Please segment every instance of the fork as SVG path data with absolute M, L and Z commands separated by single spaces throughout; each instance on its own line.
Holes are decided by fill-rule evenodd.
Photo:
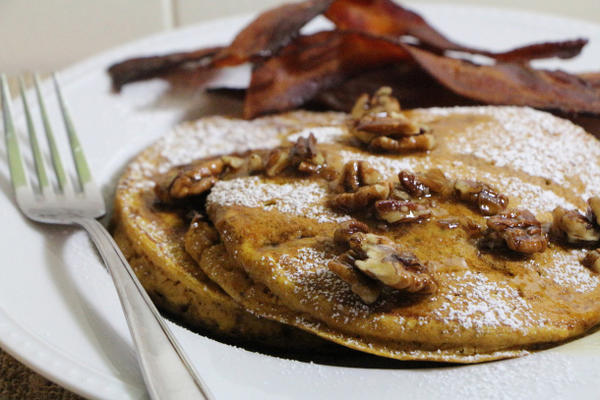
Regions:
M 38 142 L 22 78 L 19 82 L 29 139 L 39 190 L 35 190 L 27 175 L 20 150 L 14 123 L 6 75 L 0 73 L 0 86 L 6 145 L 9 168 L 17 205 L 25 216 L 37 222 L 64 225 L 77 225 L 85 229 L 96 246 L 114 282 L 137 352 L 137 356 L 148 393 L 152 399 L 214 399 L 210 392 L 196 372 L 143 288 L 115 242 L 97 218 L 104 216 L 106 212 L 103 198 L 93 179 L 55 74 L 53 75 L 54 85 L 66 131 L 78 180 L 78 185 L 73 184 L 65 172 L 49 120 L 41 90 L 38 76 L 34 74 L 34 85 L 56 179 L 56 190 L 50 182 Z

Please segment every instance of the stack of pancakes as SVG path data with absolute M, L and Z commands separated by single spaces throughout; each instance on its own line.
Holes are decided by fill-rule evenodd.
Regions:
M 350 133 L 346 114 L 299 111 L 247 121 L 215 116 L 183 124 L 137 156 L 124 173 L 117 187 L 113 235 L 146 289 L 160 307 L 193 328 L 224 338 L 234 338 L 277 347 L 320 351 L 328 341 L 365 352 L 401 360 L 448 361 L 470 363 L 522 355 L 580 336 L 600 321 L 600 275 L 580 262 L 590 248 L 551 242 L 545 251 L 529 254 L 486 250 L 474 244 L 465 229 L 445 229 L 439 222 L 450 217 L 467 218 L 485 226 L 486 217 L 469 205 L 440 202 L 430 219 L 408 224 L 384 224 L 375 220 L 364 220 L 373 230 L 406 248 L 427 265 L 437 290 L 426 294 L 386 289 L 375 302 L 366 302 L 328 266 L 340 253 L 333 236 L 343 222 L 357 218 L 352 212 L 331 207 L 331 183 L 317 175 L 238 175 L 217 181 L 209 192 L 190 202 L 164 204 L 157 195 L 156 185 L 175 168 L 202 159 L 230 154 L 241 155 L 250 150 L 265 151 L 314 135 L 321 150 L 341 165 L 356 160 L 364 161 L 385 179 L 394 179 L 401 170 L 420 172 L 438 168 L 449 178 L 484 182 L 508 197 L 509 209 L 527 209 L 543 223 L 552 221 L 553 208 L 585 210 L 587 198 L 600 194 L 600 143 L 581 128 L 549 114 L 521 107 L 459 107 L 412 110 L 404 114 L 418 126 L 427 126 L 436 143 L 434 149 L 400 154 L 374 152 L 359 144 Z

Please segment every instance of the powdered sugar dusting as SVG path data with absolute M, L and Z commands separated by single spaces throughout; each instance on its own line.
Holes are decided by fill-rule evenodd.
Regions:
M 268 211 L 273 210 L 298 216 L 302 216 L 314 219 L 319 222 L 342 222 L 351 218 L 347 215 L 340 214 L 333 211 L 325 202 L 328 191 L 326 183 L 302 180 L 291 183 L 280 184 L 267 181 L 265 178 L 254 176 L 238 178 L 227 181 L 220 181 L 213 187 L 207 199 L 207 204 L 217 204 L 223 206 L 230 206 L 235 205 L 256 208 L 261 208 Z
M 352 293 L 349 286 L 326 267 L 333 255 L 316 249 L 312 247 L 304 247 L 298 249 L 295 255 L 284 254 L 277 261 L 279 267 L 276 273 L 282 275 L 288 280 L 293 282 L 294 292 L 301 295 L 301 303 L 310 305 L 313 310 L 318 311 L 322 300 L 326 300 L 328 305 L 332 306 L 334 310 L 331 317 L 335 319 L 341 319 L 346 323 L 351 316 L 355 317 L 360 315 L 365 316 L 369 314 L 369 307 L 360 301 L 356 295 Z
M 566 120 L 558 118 L 547 113 L 524 107 L 458 107 L 454 108 L 433 108 L 426 111 L 428 115 L 445 116 L 451 114 L 468 114 L 489 115 L 495 118 L 494 121 L 471 125 L 461 134 L 459 140 L 449 144 L 449 149 L 458 154 L 472 154 L 482 159 L 490 161 L 499 167 L 507 166 L 533 176 L 538 176 L 550 179 L 563 186 L 572 187 L 572 177 L 579 179 L 587 188 L 582 197 L 588 197 L 599 193 L 600 189 L 595 188 L 595 181 L 600 174 L 600 146 L 587 146 L 582 150 L 584 143 L 595 140 L 580 127 Z M 494 146 L 488 146 L 489 136 L 481 133 L 490 130 L 495 131 Z M 556 168 L 556 165 L 567 166 L 570 168 Z
M 480 331 L 490 327 L 509 327 L 515 330 L 524 330 L 533 326 L 542 327 L 543 323 L 533 312 L 530 306 L 519 294 L 517 290 L 505 284 L 493 281 L 483 274 L 470 271 L 449 274 L 449 283 L 443 294 L 445 300 L 434 313 L 438 317 L 449 322 L 453 322 L 462 328 Z M 466 292 L 469 296 L 463 296 Z
M 579 293 L 587 293 L 597 289 L 600 282 L 598 275 L 593 273 L 587 268 L 582 265 L 579 260 L 583 258 L 585 253 L 583 250 L 573 250 L 568 253 L 556 254 L 553 258 L 553 263 L 544 267 L 543 273 L 556 283 L 562 286 L 573 290 Z

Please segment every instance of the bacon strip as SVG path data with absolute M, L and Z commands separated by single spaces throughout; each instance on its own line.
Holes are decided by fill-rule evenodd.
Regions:
M 578 75 L 578 76 L 586 81 L 590 84 L 598 89 L 600 89 L 600 72 L 596 72 L 594 73 L 583 73 Z
M 587 43 L 587 39 L 581 39 L 533 44 L 507 51 L 498 53 L 466 46 L 457 43 L 447 38 L 433 27 L 423 18 L 418 14 L 401 6 L 390 0 L 336 0 L 325 14 L 339 29 L 356 30 L 373 34 L 398 38 L 404 35 L 409 35 L 416 38 L 423 44 L 442 51 L 451 50 L 483 55 L 505 62 L 512 61 L 517 62 L 543 58 L 557 57 L 562 58 L 571 58 L 579 54 L 581 50 Z
M 279 54 L 267 60 L 253 71 L 244 106 L 244 117 L 251 118 L 267 113 L 288 110 L 299 106 L 311 99 L 320 91 L 335 86 L 356 73 L 411 59 L 405 49 L 392 41 L 357 32 L 324 31 L 308 36 L 301 36 L 281 50 Z
M 493 104 L 505 104 L 527 106 L 571 112 L 581 112 L 600 113 L 600 92 L 589 83 L 580 77 L 561 71 L 537 70 L 525 64 L 519 63 L 499 63 L 492 66 L 478 65 L 462 60 L 440 56 L 413 46 L 403 45 L 419 65 L 441 83 L 456 93 L 475 100 Z
M 255 57 L 269 57 L 286 45 L 297 36 L 300 29 L 308 22 L 328 9 L 333 0 L 308 0 L 301 2 L 284 5 L 264 12 L 242 30 L 238 34 L 230 45 L 218 53 L 213 61 L 213 66 L 228 66 L 237 65 L 251 60 Z
M 158 56 L 142 57 L 129 59 L 115 64 L 109 67 L 108 72 L 111 77 L 113 89 L 118 92 L 126 83 L 153 78 L 166 74 L 191 63 L 198 64 L 207 59 L 213 56 L 223 48 L 220 47 L 212 47 L 189 52 L 181 52 Z
M 579 55 L 584 46 L 588 44 L 588 40 L 583 38 L 563 41 L 538 43 L 516 48 L 505 52 L 495 53 L 486 51 L 480 54 L 486 55 L 493 58 L 497 61 L 508 62 L 525 62 L 537 59 L 545 59 L 555 57 L 563 59 L 568 59 Z

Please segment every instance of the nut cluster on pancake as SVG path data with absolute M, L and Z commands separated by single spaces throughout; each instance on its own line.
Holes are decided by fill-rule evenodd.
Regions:
M 588 199 L 588 209 L 586 215 L 576 210 L 567 210 L 562 207 L 555 208 L 552 213 L 553 220 L 550 229 L 550 233 L 554 239 L 572 246 L 579 246 L 594 247 L 600 245 L 600 197 L 592 197 Z M 595 273 L 600 273 L 600 249 L 592 250 L 588 251 L 585 257 L 581 259 L 581 263 Z
M 436 291 L 436 284 L 427 272 L 427 268 L 418 260 L 416 256 L 396 243 L 384 236 L 369 233 L 369 226 L 354 220 L 343 222 L 334 233 L 335 242 L 348 250 L 332 260 L 328 264 L 329 269 L 351 286 L 351 290 L 356 294 L 367 304 L 372 304 L 380 297 L 382 285 L 405 292 L 430 294 Z
M 548 242 L 548 237 L 542 228 L 542 224 L 538 221 L 532 213 L 527 210 L 511 210 L 500 214 L 492 216 L 487 220 L 488 229 L 483 233 L 483 237 L 480 242 L 482 246 L 492 249 L 505 246 L 514 251 L 519 253 L 530 254 L 538 252 L 542 252 L 547 248 Z
M 553 218 L 552 232 L 556 237 L 565 239 L 569 243 L 592 243 L 600 241 L 600 230 L 592 218 L 583 214 L 576 210 L 567 210 L 562 207 L 558 207 L 552 212 Z
M 434 147 L 435 141 L 434 136 L 427 132 L 427 127 L 419 126 L 402 113 L 400 104 L 396 98 L 392 97 L 392 89 L 388 87 L 381 87 L 371 98 L 367 93 L 360 96 L 352 109 L 350 125 L 352 134 L 372 151 L 399 153 L 428 150 Z

